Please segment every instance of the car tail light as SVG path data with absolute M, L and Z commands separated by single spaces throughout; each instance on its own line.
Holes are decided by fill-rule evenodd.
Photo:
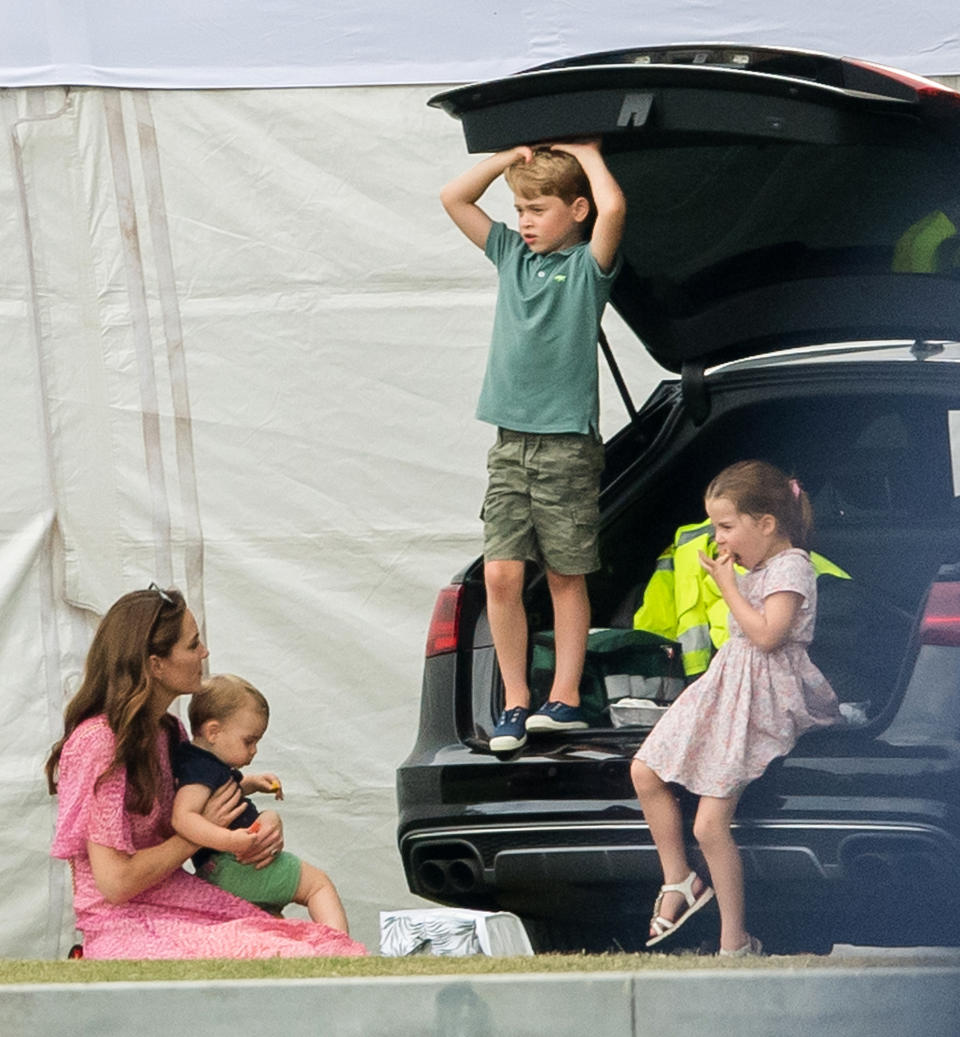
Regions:
M 430 657 L 455 651 L 458 645 L 460 616 L 464 588 L 462 584 L 454 584 L 443 588 L 439 593 L 436 600 L 427 635 L 425 655 Z
M 920 95 L 933 95 L 944 96 L 957 95 L 957 91 L 943 84 L 925 77 L 870 61 L 848 58 L 846 63 L 868 70 L 905 85 L 916 91 Z
M 929 645 L 960 646 L 960 581 L 937 581 L 932 584 L 923 614 L 920 631 L 921 643 Z

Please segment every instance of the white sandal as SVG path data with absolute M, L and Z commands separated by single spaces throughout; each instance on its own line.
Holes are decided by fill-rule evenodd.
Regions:
M 683 882 L 674 884 L 666 884 L 661 887 L 655 902 L 650 927 L 654 934 L 646 942 L 645 946 L 649 948 L 659 943 L 671 935 L 694 914 L 714 897 L 714 890 L 707 884 L 697 897 L 693 891 L 693 886 L 698 877 L 692 870 Z M 687 906 L 686 910 L 675 920 L 666 919 L 660 915 L 663 897 L 666 892 L 679 892 L 684 896 Z
M 760 956 L 764 954 L 762 942 L 756 937 L 752 936 L 748 936 L 747 943 L 741 947 L 733 950 L 720 949 L 718 953 L 719 957 L 736 958 L 741 958 L 751 956 Z

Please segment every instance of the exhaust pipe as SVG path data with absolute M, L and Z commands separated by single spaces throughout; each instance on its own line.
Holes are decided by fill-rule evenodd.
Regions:
M 872 852 L 858 855 L 852 862 L 852 871 L 858 880 L 868 888 L 872 888 L 890 884 L 894 876 L 894 870 L 890 857 L 882 853 Z
M 419 865 L 416 872 L 419 885 L 431 897 L 460 896 L 471 893 L 480 886 L 481 874 L 478 862 L 469 858 L 439 859 L 424 859 Z
M 902 849 L 898 848 L 891 851 L 875 850 L 858 854 L 851 862 L 851 874 L 866 888 L 894 888 L 902 891 L 904 896 L 916 899 L 918 903 L 932 899 L 936 902 L 942 894 L 943 885 L 950 882 L 950 877 L 945 872 L 941 861 L 926 850 Z

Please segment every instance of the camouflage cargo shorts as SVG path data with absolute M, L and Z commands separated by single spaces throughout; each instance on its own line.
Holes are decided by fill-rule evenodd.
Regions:
M 599 481 L 604 462 L 603 444 L 592 435 L 569 433 L 536 434 L 500 429 L 488 456 L 489 481 L 481 515 L 484 522 L 484 559 L 535 561 L 562 575 L 586 574 L 599 568 L 598 538 L 599 516 Z

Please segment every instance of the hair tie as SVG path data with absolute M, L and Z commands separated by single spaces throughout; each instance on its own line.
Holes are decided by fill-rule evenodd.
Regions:
M 794 498 L 799 499 L 802 491 L 802 487 L 796 478 L 792 478 L 787 482 Z

